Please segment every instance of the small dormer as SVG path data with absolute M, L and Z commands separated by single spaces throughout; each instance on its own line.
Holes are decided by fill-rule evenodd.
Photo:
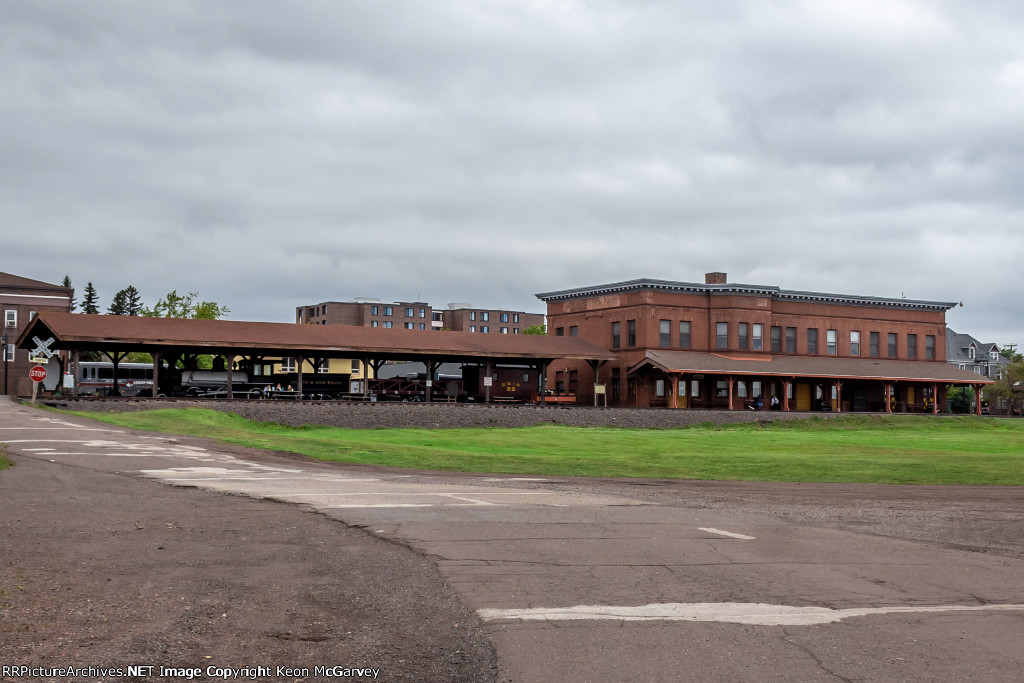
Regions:
M 989 356 L 991 361 L 998 361 L 999 357 L 999 352 L 996 346 L 993 346 L 989 352 Z
M 967 350 L 968 352 L 968 356 L 970 360 L 976 360 L 976 355 L 977 349 L 976 345 L 973 341 L 969 346 Z

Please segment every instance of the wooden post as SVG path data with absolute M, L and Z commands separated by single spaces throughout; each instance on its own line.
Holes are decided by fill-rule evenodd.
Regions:
M 672 402 L 671 407 L 674 409 L 678 409 L 678 391 L 680 376 L 674 373 L 670 375 L 671 379 Z
M 982 415 L 982 395 L 981 393 L 983 385 L 979 384 L 974 385 L 975 395 L 975 413 L 978 417 Z
M 80 350 L 76 348 L 72 351 L 73 363 L 73 396 L 77 397 L 79 393 L 80 355 Z
M 233 396 L 233 373 L 234 355 L 225 355 L 226 375 L 227 384 L 226 388 L 227 398 L 232 400 Z
M 428 355 L 425 360 L 425 400 L 427 403 L 431 403 L 432 385 L 432 363 L 431 359 Z
M 734 394 L 733 385 L 734 380 L 732 376 L 727 376 L 728 400 L 728 410 L 734 410 L 733 392 Z
M 302 384 L 304 357 L 300 355 L 296 357 L 297 365 L 297 383 L 296 390 L 298 394 L 297 399 L 301 400 L 303 388 Z
M 938 385 L 933 383 L 932 388 L 932 413 L 936 415 L 938 414 Z
M 789 396 L 790 392 L 790 388 L 792 384 L 791 380 L 786 379 L 783 383 L 783 395 L 781 400 L 782 406 L 782 410 L 786 412 L 790 411 Z
M 836 392 L 836 412 L 841 414 L 842 410 L 842 382 L 839 380 L 835 380 L 834 384 Z
M 490 403 L 490 390 L 491 388 L 490 383 L 492 380 L 492 363 L 488 360 L 485 364 L 485 376 L 484 381 L 485 399 L 485 403 Z
M 158 397 L 159 391 L 159 373 L 161 353 L 159 350 L 151 353 L 153 364 L 153 382 L 151 396 L 154 398 Z

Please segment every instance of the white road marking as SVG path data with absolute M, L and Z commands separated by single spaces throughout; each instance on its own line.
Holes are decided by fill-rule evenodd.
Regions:
M 343 504 L 341 505 L 332 505 L 324 506 L 328 508 L 411 508 L 434 507 L 430 504 Z
M 495 482 L 504 481 L 515 481 L 538 482 L 545 482 L 549 481 L 548 479 L 538 478 L 512 477 L 507 477 L 503 478 L 487 478 L 483 481 Z
M 956 605 L 924 606 L 899 606 L 864 608 L 834 609 L 823 607 L 800 607 L 759 603 L 665 603 L 636 606 L 616 606 L 584 605 L 562 608 L 506 609 L 480 609 L 477 614 L 485 621 L 510 620 L 539 621 L 586 620 L 713 622 L 773 626 L 802 626 L 834 623 L 851 617 L 894 614 L 966 612 L 987 611 L 1024 611 L 1024 604 L 970 606 Z
M 713 528 L 699 528 L 699 530 L 710 533 L 743 540 L 755 540 L 755 537 L 731 532 L 724 531 Z
M 0 431 L 85 431 L 96 431 L 111 432 L 115 430 L 100 428 L 81 428 L 72 426 L 66 427 L 51 427 L 48 426 L 44 427 L 0 427 Z

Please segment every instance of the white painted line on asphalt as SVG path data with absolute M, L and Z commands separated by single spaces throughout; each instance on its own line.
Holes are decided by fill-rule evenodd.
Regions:
M 504 481 L 515 481 L 538 482 L 546 482 L 551 480 L 540 478 L 507 477 L 505 478 L 487 478 L 483 481 L 495 482 Z
M 434 507 L 430 504 L 342 504 L 340 505 L 333 505 L 323 506 L 326 508 L 413 508 Z
M 636 606 L 616 606 L 584 605 L 562 608 L 505 609 L 480 609 L 477 614 L 485 621 L 507 620 L 540 621 L 589 620 L 713 622 L 773 626 L 801 626 L 834 623 L 851 617 L 894 614 L 936 613 L 994 611 L 1024 611 L 1024 604 L 970 606 L 956 605 L 928 606 L 899 606 L 864 608 L 834 609 L 823 607 L 800 607 L 759 603 L 665 603 Z
M 55 450 L 51 448 L 27 448 L 22 450 L 26 452 L 51 452 Z
M 474 505 L 485 506 L 493 506 L 498 504 L 492 502 L 475 499 L 455 494 L 441 494 L 443 496 L 457 500 L 461 500 Z
M 73 430 L 78 431 L 95 431 L 112 432 L 116 430 L 100 428 L 88 428 L 72 426 L 73 427 L 51 427 L 0 427 L 0 431 L 69 431 Z
M 699 530 L 710 533 L 743 540 L 755 540 L 755 537 L 741 534 L 724 531 L 713 528 L 699 528 Z

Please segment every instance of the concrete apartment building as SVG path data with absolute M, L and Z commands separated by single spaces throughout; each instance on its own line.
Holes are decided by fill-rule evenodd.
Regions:
M 578 402 L 589 403 L 600 385 L 606 389 L 609 405 L 791 410 L 936 412 L 943 403 L 946 385 L 980 386 L 990 380 L 946 364 L 945 312 L 955 305 L 950 303 L 783 290 L 777 287 L 729 283 L 724 273 L 708 273 L 703 284 L 645 279 L 538 294 L 547 305 L 548 333 L 576 336 L 600 344 L 617 355 L 617 360 L 594 371 L 584 363 L 563 363 L 549 369 L 548 382 L 555 390 L 576 394 Z
M 29 369 L 38 363 L 30 362 L 28 350 L 15 350 L 15 343 L 37 311 L 53 311 L 70 312 L 74 289 L 0 272 L 0 309 L 3 313 L 3 326 L 0 330 L 0 365 L 0 374 L 0 392 L 12 395 L 26 395 L 32 392 L 32 381 L 28 376 Z M 61 380 L 59 365 L 56 360 L 41 364 L 47 369 L 46 387 L 53 390 Z

